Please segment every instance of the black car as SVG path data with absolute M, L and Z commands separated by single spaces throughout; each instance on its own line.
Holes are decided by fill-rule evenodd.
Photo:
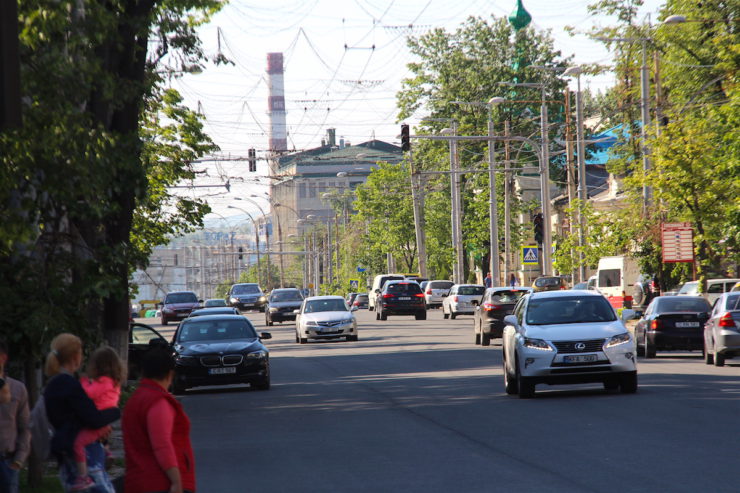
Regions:
M 266 325 L 271 326 L 275 322 L 294 321 L 296 318 L 295 310 L 300 308 L 304 298 L 300 290 L 296 288 L 282 288 L 280 289 L 275 289 L 270 293 L 265 310 L 265 321 Z
M 232 307 L 209 307 L 195 310 L 191 312 L 188 318 L 190 318 L 207 315 L 241 315 L 240 311 L 236 308 Z
M 173 392 L 179 393 L 196 386 L 244 383 L 261 390 L 270 389 L 270 376 L 269 351 L 260 341 L 272 337 L 270 333 L 264 332 L 258 335 L 250 321 L 246 317 L 239 315 L 209 315 L 184 320 L 179 326 L 173 339 L 173 345 L 176 355 L 175 378 L 173 384 Z
M 472 302 L 475 306 L 474 319 L 475 345 L 489 346 L 491 338 L 501 338 L 503 332 L 504 324 L 503 320 L 505 316 L 510 315 L 519 299 L 526 294 L 533 290 L 527 287 L 521 288 L 490 288 L 486 290 L 481 300 Z
M 128 354 L 128 380 L 136 380 L 140 377 L 141 360 L 144 353 L 150 346 L 151 340 L 157 340 L 164 344 L 169 344 L 161 334 L 151 327 L 147 325 L 139 323 L 130 323 Z
M 383 287 L 377 298 L 376 315 L 376 320 L 387 320 L 388 315 L 415 315 L 416 320 L 425 320 L 427 317 L 424 295 L 418 283 L 411 281 L 387 281 Z
M 637 347 L 637 355 L 649 358 L 655 358 L 657 350 L 703 350 L 704 338 L 703 331 L 711 309 L 710 304 L 701 296 L 657 296 L 648 306 L 642 319 L 640 319 L 635 328 L 635 336 Z
M 351 304 L 349 302 L 350 308 L 355 307 L 358 309 L 367 309 L 369 302 L 369 297 L 367 293 L 357 293 L 353 300 Z
M 267 300 L 258 284 L 254 283 L 240 283 L 232 285 L 227 295 L 227 302 L 229 306 L 235 307 L 241 310 L 256 309 L 260 311 L 264 311 Z

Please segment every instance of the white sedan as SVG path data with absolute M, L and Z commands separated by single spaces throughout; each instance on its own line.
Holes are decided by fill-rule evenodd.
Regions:
M 503 337 L 503 357 L 505 390 L 507 394 L 517 394 L 522 398 L 533 397 L 536 384 L 565 384 L 602 382 L 607 391 L 619 388 L 623 393 L 634 393 L 637 389 L 636 351 L 634 339 L 622 321 L 635 317 L 634 310 L 623 309 L 621 321 L 605 297 L 597 292 L 568 290 L 534 293 L 524 296 L 517 304 L 512 315 L 505 317 Z
M 296 342 L 303 344 L 310 339 L 333 339 L 344 338 L 348 341 L 358 341 L 357 321 L 353 313 L 357 308 L 350 309 L 341 296 L 316 296 L 306 298 L 302 304 L 300 309 L 296 311 Z

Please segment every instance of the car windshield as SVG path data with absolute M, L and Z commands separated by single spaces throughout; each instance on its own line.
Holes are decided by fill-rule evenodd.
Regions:
M 546 278 L 539 278 L 535 280 L 535 284 L 537 287 L 554 286 L 559 286 L 561 282 L 560 278 L 554 277 L 550 277 Z
M 431 288 L 432 289 L 440 289 L 449 290 L 454 284 L 453 282 L 447 281 L 433 281 L 429 283 L 427 287 Z
M 259 294 L 261 289 L 256 285 L 237 285 L 232 288 L 232 294 L 238 295 L 243 294 Z
M 320 299 L 314 300 L 307 301 L 304 309 L 304 313 L 310 313 L 334 311 L 348 311 L 347 307 L 343 299 Z
M 210 299 L 206 301 L 204 306 L 207 307 L 222 307 L 226 306 L 226 301 L 222 299 Z
M 411 282 L 406 283 L 394 283 L 386 285 L 386 292 L 389 294 L 406 294 L 408 295 L 421 293 L 421 289 L 417 283 Z
M 688 282 L 683 285 L 679 291 L 679 294 L 684 294 L 695 293 L 697 292 L 698 282 Z
M 297 301 L 301 301 L 304 299 L 298 291 L 282 291 L 280 292 L 276 292 L 272 294 L 270 298 L 270 302 L 282 302 Z
M 726 305 L 725 305 L 727 310 L 740 310 L 740 294 L 736 294 L 738 295 L 732 295 L 727 297 Z
M 367 294 L 359 294 L 355 299 L 355 301 L 368 301 L 369 298 Z
M 496 291 L 492 294 L 491 301 L 493 303 L 515 303 L 527 292 L 520 290 L 508 290 L 504 291 Z
M 166 296 L 165 300 L 165 304 L 191 303 L 197 303 L 198 301 L 197 296 L 193 293 L 171 293 Z
M 186 342 L 209 341 L 244 339 L 256 339 L 257 335 L 251 323 L 246 320 L 230 319 L 226 320 L 204 320 L 186 321 L 182 323 L 178 333 L 177 341 L 182 343 Z
M 485 290 L 485 286 L 459 286 L 457 294 L 460 295 L 472 295 L 479 296 L 483 294 Z
M 658 304 L 655 311 L 659 313 L 672 312 L 706 312 L 710 311 L 710 306 L 708 302 L 702 298 L 696 299 L 689 299 L 674 297 L 667 298 L 658 300 Z
M 614 311 L 609 303 L 605 298 L 598 296 L 567 297 L 535 298 L 528 303 L 525 320 L 527 324 L 534 325 L 565 324 L 598 322 L 615 321 L 616 317 Z

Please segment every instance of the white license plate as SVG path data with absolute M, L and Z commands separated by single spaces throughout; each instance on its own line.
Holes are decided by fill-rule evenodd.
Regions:
M 222 368 L 210 368 L 209 370 L 209 374 L 231 374 L 236 373 L 236 368 L 234 367 L 226 367 Z
M 697 328 L 701 325 L 700 324 L 699 322 L 676 322 L 675 325 L 678 328 Z
M 408 297 L 399 297 L 398 300 L 402 300 L 404 301 L 409 300 L 412 298 Z
M 593 362 L 597 361 L 597 355 L 573 355 L 571 356 L 563 356 L 563 363 L 584 363 Z

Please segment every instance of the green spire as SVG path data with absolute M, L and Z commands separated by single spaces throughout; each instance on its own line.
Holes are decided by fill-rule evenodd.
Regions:
M 517 0 L 517 5 L 508 18 L 509 21 L 516 31 L 518 31 L 526 27 L 531 22 L 532 18 L 531 16 L 524 7 L 521 0 Z

